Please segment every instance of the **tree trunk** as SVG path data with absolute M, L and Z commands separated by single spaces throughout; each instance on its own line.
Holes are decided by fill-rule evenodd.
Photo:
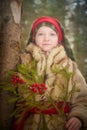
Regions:
M 20 28 L 21 14 L 22 0 L 0 0 L 1 8 L 1 20 L 0 35 L 0 82 L 4 82 L 4 80 L 8 71 L 11 70 L 15 69 L 16 66 L 19 60 L 19 54 L 21 46 L 20 40 L 20 36 L 21 32 Z M 4 92 L 1 88 L 0 97 L 0 130 L 9 130 L 11 129 L 12 119 L 10 116 L 14 108 L 14 104 L 9 104 L 7 100 L 13 96 L 7 92 Z

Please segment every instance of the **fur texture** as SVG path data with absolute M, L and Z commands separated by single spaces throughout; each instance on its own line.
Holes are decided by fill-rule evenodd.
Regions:
M 67 82 L 65 77 L 59 74 L 56 74 L 52 73 L 52 69 L 56 67 L 58 67 L 58 69 L 62 69 L 66 67 L 68 72 L 74 73 L 74 75 L 70 78 L 68 86 L 68 92 L 72 90 L 73 85 L 76 85 L 77 89 L 81 90 L 80 91 L 75 93 L 76 94 L 71 93 L 73 94 L 68 98 L 68 100 L 71 104 L 71 111 L 69 114 L 68 118 L 73 117 L 71 116 L 76 116 L 83 120 L 83 124 L 84 128 L 82 128 L 82 130 L 86 130 L 87 124 L 87 85 L 85 81 L 85 80 L 80 72 L 77 67 L 76 63 L 74 62 L 70 59 L 67 56 L 63 46 L 62 45 L 58 45 L 57 47 L 52 49 L 51 51 L 46 53 L 44 52 L 34 44 L 32 43 L 30 43 L 26 49 L 25 53 L 21 54 L 21 63 L 24 64 L 30 64 L 30 63 L 34 58 L 37 62 L 37 70 L 39 75 L 42 75 L 44 72 L 45 69 L 45 84 L 47 85 L 48 89 L 45 95 L 44 99 L 46 100 L 46 98 L 48 95 L 49 92 L 50 94 L 55 101 L 57 100 L 60 95 L 61 99 L 64 97 L 65 93 L 63 91 L 61 94 L 61 91 L 59 87 L 56 85 L 60 85 L 64 87 L 64 89 L 67 85 Z M 28 128 L 29 126 L 29 130 L 42 130 L 42 125 L 44 121 L 43 120 L 43 116 L 39 115 L 31 115 L 30 118 L 32 118 L 36 120 L 38 122 L 40 122 L 40 126 L 38 129 L 37 127 L 33 122 L 32 126 L 28 121 L 28 126 L 27 125 L 27 120 L 26 122 L 25 129 L 23 130 L 28 130 Z M 49 130 L 64 130 L 64 128 L 59 126 L 58 123 L 61 120 L 66 120 L 64 119 L 59 119 L 58 115 L 55 115 L 55 118 L 52 116 L 53 120 L 54 121 L 48 123 Z M 44 115 L 45 119 L 45 121 L 49 121 L 48 120 L 49 115 Z M 40 100 L 39 98 L 38 100 Z M 57 119 L 55 120 L 53 119 Z

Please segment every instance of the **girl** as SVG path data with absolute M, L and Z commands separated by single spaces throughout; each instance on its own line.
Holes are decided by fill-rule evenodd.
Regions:
M 84 78 L 78 69 L 76 63 L 69 58 L 66 53 L 65 49 L 63 45 L 64 36 L 63 35 L 62 29 L 57 19 L 51 17 L 45 16 L 47 17 L 42 17 L 37 19 L 33 24 L 31 32 L 29 41 L 25 51 L 21 56 L 21 64 L 26 65 L 30 65 L 32 62 L 32 60 L 36 60 L 37 76 L 41 77 L 40 76 L 44 75 L 44 84 L 46 91 L 44 91 L 44 94 L 36 96 L 35 97 L 35 104 L 36 102 L 37 101 L 42 102 L 42 108 L 40 111 L 40 106 L 37 110 L 35 109 L 27 111 L 22 118 L 19 124 L 17 124 L 15 130 L 45 130 L 66 130 L 64 129 L 71 130 L 86 130 L 87 126 L 87 85 Z M 34 84 L 32 90 L 36 93 L 37 90 L 34 89 Z M 26 94 L 23 94 L 23 97 L 26 101 Z M 21 93 L 21 89 L 20 87 L 19 93 Z M 46 107 L 44 107 L 48 104 L 50 104 Z M 33 70 L 32 66 L 31 67 Z M 66 76 L 65 74 L 66 71 Z

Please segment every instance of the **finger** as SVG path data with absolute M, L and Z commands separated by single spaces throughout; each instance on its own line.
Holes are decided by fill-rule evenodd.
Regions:
M 82 126 L 81 125 L 80 121 L 76 118 L 72 118 L 67 122 L 66 127 L 68 130 L 80 130 L 78 129 Z
M 69 126 L 73 123 L 72 118 L 71 119 L 70 118 L 66 124 L 66 128 L 71 127 Z

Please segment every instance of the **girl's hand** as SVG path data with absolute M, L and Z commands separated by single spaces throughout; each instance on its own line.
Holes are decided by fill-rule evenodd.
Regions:
M 81 121 L 79 121 L 81 120 L 75 117 L 71 117 L 73 118 L 70 118 L 66 124 L 66 129 L 69 130 L 80 130 L 80 129 L 82 125 Z

